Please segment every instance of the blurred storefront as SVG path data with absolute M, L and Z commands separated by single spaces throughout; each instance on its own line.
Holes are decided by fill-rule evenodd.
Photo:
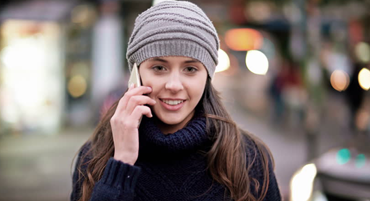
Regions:
M 63 76 L 62 50 L 60 49 L 62 32 L 57 24 L 52 22 L 41 22 L 21 20 L 6 20 L 1 27 L 2 34 L 1 69 L 1 128 L 13 132 L 31 132 L 36 130 L 48 133 L 54 133 L 60 126 L 62 116 L 63 102 Z
M 0 94 L 0 134 L 55 134 L 65 125 L 68 115 L 71 111 L 76 112 L 75 108 L 70 109 L 76 102 L 70 98 L 82 97 L 86 92 L 90 75 L 88 63 L 90 59 L 89 48 L 90 40 L 82 30 L 86 27 L 73 25 L 71 18 L 71 10 L 78 5 L 76 1 L 15 1 L 9 3 L 1 9 L 1 33 Z
M 71 5 L 61 2 L 52 2 L 30 1 L 6 5 L 8 6 L 2 9 L 1 16 L 1 62 L 0 71 L 1 79 L 0 86 L 1 100 L 0 104 L 1 126 L 1 133 L 32 133 L 34 132 L 51 134 L 57 132 L 61 126 L 62 114 L 64 107 L 64 47 L 63 43 L 65 38 L 63 27 L 59 22 Z
M 105 97 L 111 92 L 123 86 L 124 44 L 123 22 L 120 13 L 120 1 L 111 0 L 89 1 L 70 0 L 66 1 L 58 0 L 53 1 L 45 0 L 30 0 L 26 1 L 10 1 L 0 10 L 1 28 L 1 37 L 0 90 L 1 94 L 0 101 L 0 134 L 17 134 L 22 133 L 53 134 L 58 132 L 65 127 L 90 127 L 96 123 L 100 116 L 101 107 Z

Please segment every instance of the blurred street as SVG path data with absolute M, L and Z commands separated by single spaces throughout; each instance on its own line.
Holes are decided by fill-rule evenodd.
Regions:
M 58 135 L 47 136 L 43 135 L 19 136 L 6 136 L 0 140 L 0 200 L 3 201 L 55 201 L 62 201 L 69 200 L 69 194 L 71 190 L 71 168 L 72 160 L 79 148 L 92 132 L 91 128 L 81 130 L 64 130 Z

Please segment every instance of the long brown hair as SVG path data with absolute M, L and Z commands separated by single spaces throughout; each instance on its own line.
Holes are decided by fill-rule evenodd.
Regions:
M 207 132 L 212 132 L 214 142 L 207 154 L 208 169 L 214 180 L 228 188 L 231 198 L 237 201 L 258 201 L 263 200 L 268 190 L 269 176 L 269 150 L 258 138 L 246 132 L 239 129 L 226 110 L 221 101 L 219 94 L 214 88 L 211 83 L 211 79 L 208 78 L 203 96 L 196 109 L 200 108 L 204 111 L 206 118 Z M 116 109 L 118 102 L 116 102 L 108 111 L 98 125 L 94 133 L 88 141 L 91 145 L 89 151 L 83 155 L 81 161 L 87 161 L 83 158 L 90 157 L 85 164 L 80 164 L 77 168 L 79 172 L 79 178 L 83 180 L 80 201 L 86 201 L 90 199 L 94 185 L 101 178 L 107 162 L 109 158 L 113 156 L 114 152 L 114 146 L 110 124 L 110 120 Z M 262 185 L 256 179 L 249 176 L 248 172 L 255 160 L 258 160 L 257 155 L 260 155 L 263 166 L 264 179 Z M 247 158 L 247 146 L 244 142 L 243 135 L 255 144 L 252 158 Z M 253 181 L 256 192 L 260 197 L 256 198 L 250 191 L 251 183 Z M 83 170 L 82 166 L 87 166 L 86 170 Z

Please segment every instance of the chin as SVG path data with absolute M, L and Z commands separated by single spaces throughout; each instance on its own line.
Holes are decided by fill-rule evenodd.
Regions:
M 182 118 L 177 115 L 174 115 L 177 117 L 171 117 L 173 116 L 169 115 L 165 117 L 159 117 L 157 118 L 165 124 L 170 125 L 175 125 L 179 124 L 184 121 L 185 117 Z

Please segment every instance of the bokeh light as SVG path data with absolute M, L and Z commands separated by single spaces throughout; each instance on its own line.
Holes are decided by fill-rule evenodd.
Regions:
M 252 73 L 260 75 L 264 75 L 267 73 L 269 65 L 268 59 L 264 53 L 258 50 L 250 50 L 252 51 L 248 51 L 246 57 L 246 63 L 247 67 Z
M 270 4 L 266 1 L 250 1 L 246 7 L 245 8 L 245 12 L 247 20 L 248 18 L 253 19 L 253 20 L 258 22 L 262 22 L 266 21 L 271 18 L 272 13 L 272 9 Z
M 331 74 L 330 78 L 330 82 L 332 86 L 335 90 L 340 91 L 340 92 L 346 90 L 349 84 L 350 79 L 348 74 L 342 70 L 336 70 Z
M 80 6 L 76 6 L 72 11 L 72 15 L 71 18 L 72 22 L 77 23 L 82 23 L 88 20 L 89 14 L 89 10 L 88 6 L 84 5 L 78 5 Z
M 363 168 L 361 167 L 365 166 L 366 162 L 366 156 L 364 154 L 361 154 L 357 155 L 357 156 L 355 160 L 355 166 L 358 168 Z
M 355 47 L 355 53 L 358 59 L 362 62 L 366 63 L 370 61 L 370 46 L 369 44 L 364 42 L 362 42 L 358 43 Z
M 74 7 L 71 13 L 71 21 L 76 24 L 78 24 L 83 27 L 87 27 L 91 26 L 97 17 L 93 7 L 89 5 L 79 5 L 75 7 Z
M 364 68 L 359 72 L 358 79 L 359 83 L 362 89 L 366 90 L 366 91 L 370 89 L 370 70 L 366 68 Z
M 256 30 L 248 28 L 241 28 L 239 29 L 232 29 L 226 32 L 225 37 L 225 42 L 228 47 L 233 50 L 238 51 L 246 51 L 255 49 L 259 49 L 262 45 L 263 41 L 263 38 L 260 32 Z
M 369 112 L 365 109 L 361 109 L 357 112 L 356 117 L 356 121 L 355 121 L 357 129 L 359 129 L 361 131 L 365 131 L 367 128 L 369 124 L 370 120 L 370 116 Z
M 291 192 L 291 201 L 296 201 L 309 200 L 310 197 L 312 193 L 313 187 L 313 183 L 317 173 L 317 169 L 315 165 L 311 163 L 306 165 L 302 168 L 302 169 L 295 173 L 292 179 L 290 184 Z
M 349 149 L 345 149 L 347 148 L 343 149 L 342 149 L 337 152 L 336 159 L 338 164 L 343 165 L 350 161 L 351 157 L 351 153 L 350 153 Z
M 230 68 L 230 60 L 228 55 L 224 50 L 220 49 L 218 51 L 219 62 L 217 66 L 216 67 L 216 72 L 221 72 L 226 70 Z
M 68 91 L 72 97 L 77 98 L 85 94 L 87 88 L 87 84 L 85 78 L 80 75 L 75 75 L 69 80 L 68 85 Z

